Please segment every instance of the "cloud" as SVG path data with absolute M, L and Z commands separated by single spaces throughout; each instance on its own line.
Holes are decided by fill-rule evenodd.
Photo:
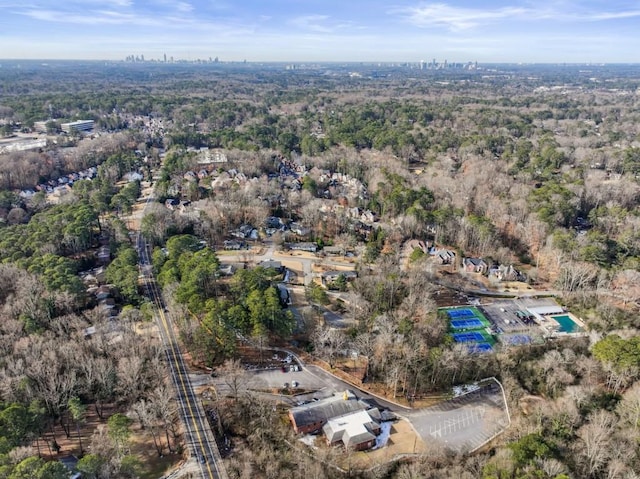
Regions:
M 485 23 L 512 17 L 519 17 L 526 14 L 527 9 L 514 7 L 508 7 L 492 10 L 457 7 L 442 3 L 436 3 L 413 7 L 409 7 L 398 11 L 409 22 L 419 27 L 427 27 L 431 26 L 442 27 L 457 31 L 472 28 Z
M 329 33 L 334 30 L 328 26 L 321 24 L 330 18 L 326 15 L 306 15 L 293 18 L 289 23 L 295 26 L 300 29 L 318 33 Z
M 607 12 L 595 13 L 589 14 L 583 17 L 585 20 L 592 21 L 600 21 L 620 19 L 631 18 L 640 16 L 640 10 L 627 10 L 629 11 L 615 12 Z
M 22 12 L 24 15 L 37 20 L 50 22 L 78 24 L 83 25 L 118 25 L 129 24 L 141 26 L 161 26 L 163 23 L 150 17 L 108 10 L 103 10 L 88 12 L 85 14 L 72 14 L 55 10 L 48 10 L 38 9 L 36 10 L 27 10 Z
M 126 26 L 149 27 L 178 28 L 184 25 L 197 27 L 210 24 L 206 19 L 201 19 L 194 15 L 194 8 L 191 3 L 184 1 L 170 3 L 168 8 L 161 2 L 154 2 L 153 10 L 137 7 L 130 0 L 112 0 L 108 1 L 86 0 L 84 5 L 67 3 L 64 8 L 57 9 L 45 8 L 41 6 L 29 5 L 20 9 L 16 8 L 12 13 L 43 22 L 65 24 L 96 26 Z
M 176 3 L 176 9 L 180 12 L 181 12 L 185 13 L 193 11 L 193 6 L 190 4 L 186 2 L 180 2 Z
M 454 31 L 468 30 L 476 27 L 508 20 L 523 21 L 550 20 L 568 22 L 593 22 L 631 18 L 640 16 L 640 9 L 634 9 L 615 11 L 597 11 L 581 10 L 575 6 L 566 6 L 562 8 L 551 6 L 540 5 L 536 7 L 506 7 L 490 9 L 459 7 L 444 3 L 424 3 L 417 6 L 393 9 L 390 13 L 399 15 L 406 21 L 418 27 L 425 28 L 432 27 L 448 29 Z
M 127 8 L 133 6 L 133 0 L 87 0 L 85 1 L 67 1 L 67 5 L 75 3 L 79 5 L 85 5 L 89 4 L 98 5 L 104 8 Z

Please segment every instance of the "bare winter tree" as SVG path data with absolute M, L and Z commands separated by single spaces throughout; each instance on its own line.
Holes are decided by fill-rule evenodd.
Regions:
M 250 377 L 240 360 L 233 360 L 229 359 L 218 369 L 218 373 L 223 379 L 225 383 L 229 388 L 232 396 L 237 403 L 241 392 L 245 390 L 250 378 Z
M 618 403 L 617 412 L 620 418 L 621 423 L 631 429 L 635 435 L 640 428 L 640 383 L 637 382 L 623 394 L 622 400 Z
M 332 369 L 335 365 L 335 361 L 338 355 L 342 353 L 346 345 L 346 338 L 343 332 L 337 329 L 322 325 L 318 325 L 314 331 L 311 338 L 315 348 L 316 353 L 320 357 L 328 362 Z
M 575 446 L 577 455 L 582 459 L 579 463 L 585 477 L 594 477 L 605 468 L 612 454 L 615 447 L 614 436 L 615 427 L 617 422 L 615 416 L 607 411 L 603 410 L 598 410 L 589 416 L 588 423 L 581 427 L 577 433 L 579 439 Z
M 557 283 L 559 288 L 565 292 L 571 293 L 593 289 L 595 285 L 594 283 L 598 275 L 598 269 L 593 265 L 588 263 L 572 261 L 566 261 L 560 268 L 560 274 Z

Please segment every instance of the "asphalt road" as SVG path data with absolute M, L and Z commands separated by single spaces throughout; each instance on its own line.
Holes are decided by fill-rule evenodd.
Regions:
M 160 290 L 153 277 L 150 261 L 150 255 L 144 237 L 140 234 L 137 239 L 137 247 L 140 260 L 140 270 L 144 278 L 146 293 L 153 303 L 156 310 L 156 319 L 164 345 L 170 371 L 175 388 L 176 398 L 180 406 L 180 412 L 185 428 L 185 441 L 194 458 L 196 458 L 202 478 L 209 479 L 226 479 L 227 475 L 222 463 L 218 448 L 203 410 L 201 404 L 192 387 L 189 377 L 175 333 L 170 315 L 165 312 Z

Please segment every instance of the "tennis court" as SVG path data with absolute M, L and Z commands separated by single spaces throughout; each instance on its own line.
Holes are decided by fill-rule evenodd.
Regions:
M 453 333 L 452 336 L 455 342 L 463 343 L 466 342 L 477 342 L 477 341 L 481 342 L 485 340 L 485 337 L 481 333 L 477 332 L 465 332 L 463 333 Z
M 469 344 L 468 347 L 471 352 L 490 352 L 493 350 L 492 345 L 488 343 L 483 342 L 481 343 Z
M 528 335 L 514 335 L 512 336 L 504 336 L 502 337 L 502 341 L 508 344 L 513 345 L 518 345 L 531 344 L 532 342 L 532 338 Z
M 467 319 L 452 319 L 450 322 L 452 329 L 460 330 L 463 329 L 481 329 L 485 326 L 480 319 L 474 317 Z
M 452 309 L 447 311 L 448 316 L 452 319 L 470 317 L 475 317 L 476 315 L 474 311 L 470 309 Z

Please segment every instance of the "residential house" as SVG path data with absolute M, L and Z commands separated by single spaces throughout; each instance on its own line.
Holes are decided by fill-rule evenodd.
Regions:
M 63 185 L 53 187 L 50 192 L 47 190 L 48 194 L 49 193 L 47 198 L 50 203 L 55 204 L 60 204 L 65 197 L 71 193 L 72 189 L 69 184 L 61 184 Z
M 292 222 L 289 226 L 290 230 L 294 233 L 300 236 L 306 236 L 310 234 L 311 230 L 308 228 L 298 223 L 294 222 Z
M 32 198 L 36 193 L 37 192 L 32 189 L 26 189 L 20 191 L 19 195 L 21 198 L 28 199 Z
M 463 258 L 463 268 L 465 272 L 479 273 L 483 274 L 487 273 L 488 267 L 487 263 L 481 258 Z
M 258 231 L 252 226 L 248 224 L 241 225 L 237 230 L 230 233 L 233 236 L 243 239 L 247 238 L 254 239 L 258 239 Z
M 196 173 L 192 171 L 188 171 L 183 175 L 183 179 L 190 182 L 197 182 L 198 178 Z
M 443 249 L 438 250 L 433 246 L 428 253 L 440 264 L 445 265 L 453 264 L 455 260 L 456 254 L 454 251 Z
M 273 216 L 269 216 L 265 221 L 265 227 L 267 228 L 271 228 L 279 230 L 283 230 L 285 225 L 284 222 L 281 218 Z
M 511 265 L 493 265 L 489 270 L 489 278 L 498 280 L 499 281 L 526 281 L 526 275 L 523 274 Z
M 231 276 L 235 273 L 236 269 L 234 265 L 228 264 L 226 265 L 221 265 L 219 269 L 220 274 L 224 275 L 225 276 Z
M 342 276 L 348 281 L 354 281 L 358 276 L 356 271 L 349 270 L 347 271 L 327 271 L 322 273 L 321 276 L 322 284 L 324 285 L 332 283 L 338 280 Z
M 275 270 L 279 273 L 284 273 L 284 267 L 283 267 L 281 262 L 280 261 L 272 260 L 264 260 L 258 265 L 261 267 L 267 269 L 271 268 Z
M 332 256 L 343 256 L 345 252 L 344 248 L 336 246 L 325 246 L 322 251 L 326 254 Z
M 104 300 L 110 297 L 112 293 L 111 288 L 110 286 L 106 285 L 101 285 L 95 292 L 95 296 L 97 300 Z
M 129 182 L 142 181 L 144 177 L 141 173 L 137 172 L 130 172 L 124 175 L 124 179 L 128 181 Z
M 218 150 L 210 150 L 206 146 L 199 149 L 199 154 L 197 159 L 197 163 L 200 164 L 225 163 L 228 161 L 227 157 L 222 151 Z
M 286 249 L 297 251 L 316 252 L 318 248 L 317 244 L 312 242 L 301 242 L 299 243 L 285 243 L 284 245 Z
M 245 244 L 245 243 L 240 241 L 234 240 L 224 240 L 223 245 L 225 250 L 240 250 L 244 248 Z
M 211 181 L 211 187 L 213 190 L 217 190 L 223 188 L 226 184 L 231 182 L 231 175 L 227 172 L 223 172 Z
M 413 240 L 410 240 L 405 243 L 405 247 L 408 251 L 412 252 L 415 249 L 419 249 L 423 251 L 426 255 L 429 251 L 428 244 L 424 241 L 415 239 L 411 239 Z

